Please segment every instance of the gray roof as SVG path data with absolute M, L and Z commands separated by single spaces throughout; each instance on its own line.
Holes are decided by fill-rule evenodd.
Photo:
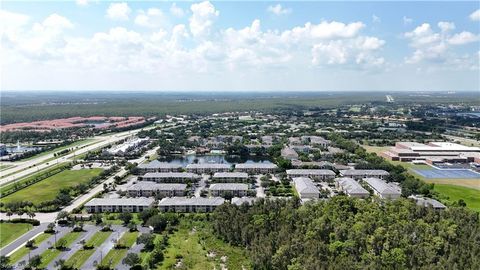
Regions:
M 278 168 L 276 164 L 270 163 L 239 163 L 241 164 L 236 164 L 235 167 L 237 169 L 254 169 L 258 168 L 263 169 L 261 168 L 268 169 L 274 169 Z
M 157 172 L 153 173 L 147 173 L 143 175 L 143 177 L 152 178 L 199 178 L 200 176 L 196 174 L 192 173 L 182 172 L 164 172 L 162 173 Z
M 344 177 L 340 178 L 335 179 L 338 183 L 347 194 L 358 194 L 369 195 L 369 192 L 361 186 L 358 182 L 351 178 L 347 177 Z
M 320 193 L 318 189 L 310 178 L 302 177 L 297 177 L 292 179 L 294 183 L 296 189 L 299 194 L 300 192 L 300 196 L 303 193 L 313 193 L 318 194 Z
M 231 203 L 239 206 L 246 203 L 246 204 L 251 205 L 259 198 L 255 197 L 244 197 L 238 198 L 240 197 L 235 197 L 231 199 Z
M 416 204 L 420 206 L 428 207 L 430 206 L 436 209 L 445 209 L 446 207 L 445 205 L 440 202 L 436 200 L 431 198 L 418 196 L 414 195 L 412 195 L 408 197 L 416 201 Z
M 230 169 L 231 165 L 230 164 L 216 163 L 200 163 L 196 164 L 189 164 L 185 167 L 188 169 Z
M 160 206 L 188 206 L 186 205 L 205 206 L 203 205 L 217 206 L 223 204 L 225 201 L 225 199 L 218 197 L 205 198 L 201 197 L 194 197 L 190 198 L 186 197 L 172 197 L 170 198 L 165 198 L 161 200 L 158 204 Z
M 213 175 L 213 178 L 248 178 L 248 174 L 243 172 L 218 172 Z
M 336 175 L 333 171 L 329 170 L 315 169 L 291 169 L 286 171 L 288 175 L 327 175 L 334 176 Z
M 209 188 L 211 190 L 248 190 L 248 186 L 247 184 L 239 183 L 214 183 L 216 184 L 211 184 Z
M 184 190 L 188 187 L 187 186 L 186 184 L 172 183 L 159 183 L 148 181 L 141 181 L 127 188 L 127 190 Z
M 341 175 L 346 176 L 354 176 L 369 175 L 376 176 L 374 175 L 379 175 L 388 176 L 389 174 L 387 171 L 383 170 L 359 170 L 351 169 L 349 170 L 344 170 L 340 171 Z
M 393 183 L 388 183 L 385 181 L 381 179 L 375 178 L 366 178 L 364 179 L 363 179 L 371 188 L 375 190 L 379 193 L 383 195 L 383 194 L 387 194 L 400 195 L 401 193 L 401 188 L 397 185 Z
M 152 198 L 140 197 L 138 198 L 95 198 L 86 203 L 85 206 L 128 206 L 132 205 L 141 206 L 149 206 L 153 204 L 155 200 Z
M 181 164 L 164 162 L 161 162 L 157 160 L 155 160 L 148 163 L 145 163 L 138 165 L 138 168 L 145 169 L 153 169 L 166 168 L 170 168 L 174 169 L 181 168 L 182 166 Z

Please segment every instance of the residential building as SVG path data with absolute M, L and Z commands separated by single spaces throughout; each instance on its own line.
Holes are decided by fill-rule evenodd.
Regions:
M 246 204 L 249 205 L 253 205 L 254 202 L 258 200 L 258 198 L 256 197 L 235 197 L 231 199 L 231 203 L 236 205 L 239 206 Z
M 240 197 L 247 196 L 248 194 L 248 186 L 247 184 L 239 183 L 214 183 L 216 184 L 211 184 L 209 188 L 211 196 L 216 197 L 224 197 L 228 196 L 233 197 Z
M 170 172 L 166 173 L 147 173 L 139 178 L 139 181 L 151 181 L 159 183 L 183 183 L 189 181 L 196 181 L 200 179 L 201 177 L 200 175 L 192 173 L 178 172 Z
M 294 149 L 289 147 L 286 147 L 281 150 L 281 156 L 286 159 L 291 160 L 293 160 L 298 159 L 299 155 L 298 154 Z
M 279 167 L 275 164 L 271 163 L 241 163 L 235 165 L 235 170 L 239 172 L 245 172 L 251 174 L 260 174 L 273 173 L 277 171 Z
M 381 179 L 377 178 L 366 178 L 362 180 L 373 190 L 374 194 L 384 199 L 396 199 L 400 198 L 401 194 L 401 189 L 398 185 L 397 183 L 388 183 L 385 181 Z
M 207 173 L 226 172 L 230 171 L 231 167 L 231 165 L 230 164 L 216 163 L 202 163 L 200 164 L 190 164 L 186 166 L 186 168 L 187 172 L 200 174 Z
M 215 210 L 215 208 L 224 203 L 225 199 L 218 197 L 207 198 L 199 197 L 194 197 L 190 198 L 184 197 L 172 197 L 170 198 L 165 198 L 161 200 L 158 204 L 160 211 L 165 212 L 211 212 Z
M 336 176 L 335 172 L 331 171 L 332 170 L 318 169 L 291 169 L 286 171 L 287 175 L 291 178 L 298 177 L 308 177 L 315 180 L 320 181 L 324 181 L 333 180 Z
M 220 182 L 231 183 L 240 182 L 240 183 L 244 182 L 248 182 L 249 178 L 249 177 L 248 173 L 240 172 L 216 172 L 212 177 L 212 181 L 215 182 Z
M 382 170 L 361 170 L 351 169 L 349 170 L 342 170 L 340 171 L 340 175 L 344 177 L 350 177 L 355 179 L 356 180 L 360 180 L 364 178 L 374 177 L 375 178 L 386 179 L 389 175 L 388 171 Z
M 84 205 L 88 213 L 100 213 L 107 212 L 111 213 L 118 212 L 141 212 L 146 209 L 152 207 L 155 201 L 153 198 L 148 198 L 142 197 L 140 198 L 95 198 L 91 200 Z
M 407 198 L 413 199 L 416 203 L 417 205 L 425 207 L 431 207 L 434 209 L 442 210 L 447 208 L 446 207 L 446 206 L 440 202 L 434 199 L 417 195 L 412 195 Z
M 352 178 L 348 177 L 341 177 L 343 178 L 339 178 L 335 179 L 336 188 L 351 197 L 360 198 L 365 198 L 369 196 L 370 194 L 367 190 L 360 185 L 357 181 Z
M 319 190 L 315 185 L 311 179 L 306 177 L 293 177 L 292 180 L 297 191 L 301 199 L 318 199 L 320 194 Z
M 182 168 L 181 164 L 170 163 L 166 162 L 161 162 L 157 160 L 155 160 L 148 163 L 144 163 L 137 166 L 137 170 L 138 169 L 140 173 L 159 172 L 177 172 Z
M 149 197 L 154 196 L 157 198 L 169 197 L 180 196 L 184 196 L 187 188 L 187 184 L 171 183 L 159 183 L 148 181 L 141 181 L 127 188 L 128 194 L 133 197 Z

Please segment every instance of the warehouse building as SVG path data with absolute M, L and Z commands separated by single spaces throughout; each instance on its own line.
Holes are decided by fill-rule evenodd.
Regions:
M 370 194 L 367 190 L 360 185 L 357 181 L 352 178 L 348 177 L 341 177 L 343 178 L 339 178 L 335 179 L 336 187 L 338 190 L 343 192 L 349 196 L 351 197 L 360 198 L 365 198 L 369 196 Z
M 360 180 L 364 178 L 370 178 L 370 177 L 382 179 L 386 179 L 389 175 L 388 171 L 382 170 L 361 170 L 352 169 L 348 170 L 344 170 L 340 171 L 340 173 L 342 177 L 348 177 L 352 178 L 356 180 Z
M 270 163 L 242 163 L 240 164 L 236 164 L 235 169 L 236 171 L 241 172 L 245 172 L 251 174 L 261 174 L 272 173 L 276 172 L 278 168 L 276 164 Z
M 298 177 L 307 177 L 318 181 L 322 181 L 333 180 L 336 176 L 335 172 L 331 171 L 332 170 L 316 169 L 291 169 L 286 171 L 288 176 L 291 178 Z
M 171 183 L 159 183 L 148 181 L 141 181 L 127 188 L 128 194 L 133 197 L 150 197 L 155 196 L 153 197 L 159 198 L 179 196 L 184 196 L 187 188 L 187 184 Z
M 249 178 L 249 174 L 242 172 L 218 172 L 213 175 L 212 180 L 214 182 L 220 182 L 229 183 L 248 182 Z
M 161 212 L 198 212 L 202 213 L 207 212 L 211 212 L 215 210 L 215 208 L 221 205 L 225 202 L 225 199 L 218 197 L 209 198 L 197 197 L 188 198 L 186 197 L 172 197 L 163 199 L 157 204 Z
M 318 199 L 320 194 L 319 190 L 315 185 L 311 179 L 306 177 L 296 177 L 291 180 L 295 183 L 294 184 L 295 188 L 297 191 L 301 199 Z
M 216 197 L 227 197 L 225 196 L 234 197 L 240 197 L 247 196 L 248 192 L 248 186 L 247 184 L 239 183 L 217 183 L 210 185 L 209 189 L 211 196 Z
M 184 183 L 190 181 L 198 181 L 201 177 L 200 175 L 192 173 L 178 172 L 169 172 L 167 173 L 147 173 L 141 177 L 139 177 L 140 182 L 141 181 L 151 181 L 159 183 Z
M 228 164 L 216 163 L 203 163 L 201 164 L 190 164 L 186 166 L 186 168 L 187 172 L 200 174 L 207 173 L 226 172 L 230 171 L 231 167 L 232 166 Z
M 397 183 L 388 183 L 385 181 L 381 179 L 377 178 L 366 178 L 362 180 L 373 190 L 374 194 L 384 199 L 396 199 L 400 198 L 401 194 L 401 189 L 398 185 Z
M 95 198 L 91 200 L 84 205 L 88 213 L 100 213 L 107 212 L 111 213 L 124 212 L 141 212 L 148 208 L 153 207 L 155 200 L 152 198 L 148 198 L 142 197 L 140 198 Z

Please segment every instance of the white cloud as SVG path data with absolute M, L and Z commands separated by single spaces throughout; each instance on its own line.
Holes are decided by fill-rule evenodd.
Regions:
M 0 34 L 3 34 L 14 35 L 15 33 L 18 29 L 23 27 L 29 23 L 30 19 L 30 17 L 26 15 L 18 13 L 11 12 L 3 10 L 0 9 Z
M 406 16 L 403 16 L 402 21 L 403 19 L 403 24 L 406 25 L 408 25 L 412 23 L 413 21 L 413 19 Z
M 127 3 L 123 2 L 124 3 L 111 3 L 108 8 L 106 16 L 110 19 L 115 20 L 128 20 L 131 12 L 131 10 Z
M 448 43 L 452 44 L 453 45 L 461 45 L 477 41 L 479 40 L 479 36 L 472 33 L 470 32 L 464 31 L 460 33 L 454 35 L 448 39 Z
M 89 4 L 89 0 L 75 0 L 76 4 L 79 6 L 87 6 Z
M 272 6 L 272 5 L 267 8 L 267 11 L 277 16 L 290 14 L 292 11 L 291 9 L 282 7 L 282 5 L 281 4 L 277 4 Z
M 176 17 L 180 18 L 184 16 L 185 15 L 185 11 L 181 8 L 176 5 L 176 3 L 172 3 L 171 7 L 170 8 L 170 13 Z
M 138 10 L 138 14 L 135 18 L 134 23 L 136 24 L 144 27 L 155 28 L 162 26 L 162 24 L 166 24 L 166 19 L 161 9 L 155 8 L 150 8 L 146 11 L 142 10 Z
M 455 24 L 452 22 L 444 22 L 442 21 L 437 24 L 439 28 L 440 28 L 442 32 L 447 32 L 455 29 Z
M 189 22 L 190 30 L 194 37 L 206 36 L 210 34 L 211 28 L 215 20 L 219 16 L 219 12 L 209 1 L 205 1 L 200 3 L 192 4 L 190 8 L 192 12 L 192 16 L 190 17 Z
M 469 17 L 472 21 L 480 21 L 480 9 L 477 9 L 477 10 L 470 14 Z

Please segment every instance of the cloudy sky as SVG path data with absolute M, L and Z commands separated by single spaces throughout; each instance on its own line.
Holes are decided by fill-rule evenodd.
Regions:
M 47 2 L 3 1 L 0 12 L 1 52 L 1 90 L 135 90 L 272 91 L 413 90 L 480 90 L 479 68 L 480 56 L 480 15 L 479 2 L 398 2 L 386 1 L 365 3 L 359 2 L 194 2 L 119 2 L 79 0 L 71 2 L 57 1 Z

